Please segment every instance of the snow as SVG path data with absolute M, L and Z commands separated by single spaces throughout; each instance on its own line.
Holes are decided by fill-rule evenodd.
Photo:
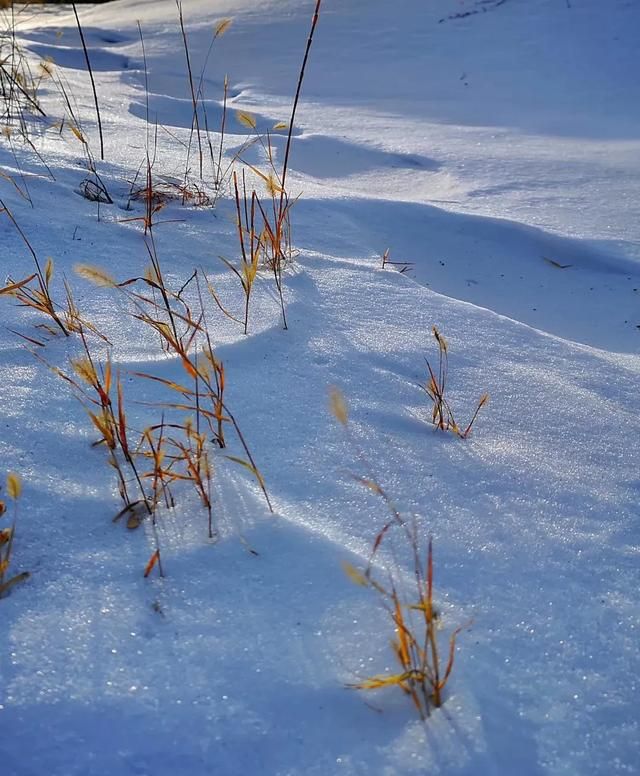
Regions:
M 432 1 L 324 0 L 294 133 L 289 184 L 299 199 L 292 212 L 296 261 L 284 276 L 288 331 L 283 331 L 273 279 L 262 273 L 253 292 L 248 334 L 206 303 L 213 343 L 227 370 L 229 401 L 267 483 L 277 513 L 271 516 L 253 479 L 221 455 L 214 456 L 217 541 L 207 540 L 206 514 L 194 493 L 178 488 L 176 509 L 162 511 L 159 528 L 166 578 L 141 575 L 154 547 L 150 524 L 133 533 L 111 520 L 119 508 L 115 481 L 82 408 L 63 382 L 37 362 L 13 330 L 32 336 L 40 317 L 0 299 L 2 467 L 23 477 L 13 569 L 31 571 L 31 579 L 0 601 L 0 760 L 3 776 L 385 774 L 516 774 L 543 776 L 640 773 L 638 605 L 639 560 L 640 194 L 639 6 L 631 0 Z M 34 208 L 3 178 L 0 193 L 40 257 L 54 257 L 56 295 L 66 274 L 81 309 L 112 341 L 136 428 L 156 420 L 163 393 L 135 371 L 183 381 L 184 372 L 126 312 L 128 306 L 113 290 L 93 287 L 72 273 L 78 261 L 104 267 L 119 280 L 141 274 L 147 262 L 138 202 L 125 211 L 132 181 L 145 155 L 147 109 L 160 124 L 155 175 L 182 179 L 192 110 L 175 4 L 167 0 L 120 0 L 80 10 L 102 108 L 106 161 L 97 166 L 116 204 L 99 208 L 76 193 L 86 172 L 77 138 L 34 128 L 33 142 L 55 175 L 54 182 L 29 148 L 2 138 L 0 168 L 22 186 L 23 170 Z M 340 562 L 362 567 L 388 514 L 383 503 L 351 477 L 372 474 L 435 546 L 436 595 L 446 633 L 463 624 L 445 704 L 422 725 L 405 695 L 393 688 L 365 695 L 343 685 L 396 668 L 389 643 L 393 630 L 372 592 L 350 583 Z M 214 46 L 204 85 L 210 123 L 217 128 L 224 75 L 230 76 L 230 109 L 253 112 L 259 129 L 288 119 L 313 7 L 307 0 L 183 0 L 194 71 L 199 74 L 216 23 L 229 15 L 234 23 Z M 159 258 L 173 289 L 202 266 L 234 311 L 242 305 L 238 285 L 217 257 L 239 260 L 233 202 L 225 193 L 213 210 L 167 205 L 154 229 Z M 17 35 L 35 59 L 52 55 L 72 97 L 95 156 L 99 147 L 91 90 L 73 16 L 66 6 L 22 12 Z M 466 441 L 430 427 L 423 358 L 437 362 L 433 324 L 448 338 L 451 402 L 464 422 L 485 390 L 491 398 Z M 6 274 L 18 279 L 31 271 L 31 258 L 10 221 L 2 215 L 0 227 Z M 63 367 L 79 352 L 78 338 L 55 337 L 39 350 L 48 363 Z M 339 386 L 350 405 L 350 435 L 328 411 L 328 389 Z M 243 146 L 251 131 L 229 116 L 227 157 Z M 54 87 L 45 85 L 44 106 L 53 118 L 65 112 Z M 412 262 L 406 273 L 380 267 L 387 247 L 393 261 Z M 137 22 L 143 30 L 149 82 L 148 103 Z M 397 541 L 396 561 L 407 580 L 412 570 Z M 242 157 L 252 165 L 265 165 L 255 145 Z M 395 567 L 389 543 L 381 559 Z M 282 160 L 284 137 L 273 138 Z

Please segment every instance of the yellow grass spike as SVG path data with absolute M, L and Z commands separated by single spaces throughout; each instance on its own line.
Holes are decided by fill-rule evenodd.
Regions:
M 411 671 L 400 674 L 385 676 L 387 675 L 378 675 L 362 681 L 358 683 L 347 685 L 350 687 L 355 689 L 372 690 L 394 685 L 402 685 L 413 677 L 413 672 Z
M 261 171 L 256 167 L 247 162 L 245 162 L 247 168 L 248 168 L 264 181 L 268 188 L 269 182 L 269 178 L 270 176 L 266 174 Z
M 39 68 L 41 73 L 43 77 L 51 77 L 54 71 L 53 60 L 51 57 L 47 57 L 39 64 Z
M 442 336 L 436 326 L 434 325 L 432 329 L 433 334 L 439 346 L 443 353 L 447 353 L 448 347 L 446 339 Z
M 250 289 L 254 281 L 257 274 L 258 266 L 258 255 L 256 254 L 252 259 L 252 261 L 243 263 L 243 272 L 245 280 Z
M 288 130 L 289 126 L 286 122 L 279 122 L 274 125 L 272 129 L 276 131 L 283 130 Z
M 73 267 L 76 274 L 93 283 L 100 286 L 115 287 L 116 283 L 110 275 L 102 269 L 92 265 L 81 264 L 77 264 Z
M 134 375 L 160 383 L 164 385 L 170 389 L 186 396 L 194 395 L 194 391 L 180 384 L 167 379 L 158 377 L 150 374 L 139 372 L 133 372 Z M 207 372 L 206 367 L 201 364 L 199 366 L 199 370 L 201 374 L 206 376 Z
M 99 416 L 88 410 L 86 411 L 93 424 L 102 436 L 101 443 L 103 440 L 112 451 L 115 447 L 115 439 L 113 431 L 113 427 L 108 415 L 103 410 Z
M 214 39 L 224 34 L 228 29 L 231 25 L 233 20 L 230 18 L 226 18 L 218 22 L 214 29 Z
M 75 125 L 71 124 L 70 127 L 71 130 L 76 137 L 82 144 L 86 145 L 86 141 L 82 133 Z
M 335 418 L 344 426 L 346 427 L 348 420 L 348 409 L 343 395 L 339 389 L 335 387 L 330 389 L 330 409 Z
M 258 468 L 249 462 L 236 456 L 226 455 L 225 458 L 247 469 L 255 478 L 264 492 L 266 487 L 264 479 Z
M 488 403 L 489 399 L 489 393 L 484 393 L 481 397 L 479 401 L 473 416 L 472 416 L 471 420 L 465 430 L 459 435 L 463 438 L 466 438 L 469 434 L 481 409 Z
M 95 386 L 97 383 L 97 376 L 93 364 L 86 358 L 77 358 L 71 360 L 71 365 L 75 373 L 83 380 L 91 386 Z
M 283 189 L 273 173 L 269 173 L 266 184 L 269 195 L 273 198 L 282 193 Z
M 162 321 L 156 321 L 146 316 L 140 316 L 140 320 L 152 326 L 166 341 L 173 349 L 179 351 L 180 347 L 176 341 L 169 325 Z
M 104 390 L 107 395 L 111 394 L 110 393 L 112 380 L 112 368 L 111 361 L 107 359 L 104 369 Z
M 14 473 L 9 473 L 7 476 L 7 491 L 9 495 L 12 499 L 17 500 L 20 496 L 22 489 L 21 479 L 18 474 Z
M 375 481 L 369 478 L 363 477 L 357 475 L 353 475 L 354 479 L 359 483 L 374 493 L 378 495 L 383 495 L 383 491 L 379 484 Z
M 353 565 L 346 561 L 342 561 L 342 567 L 344 571 L 351 581 L 358 585 L 365 587 L 368 586 L 369 583 L 366 577 L 357 569 Z
M 52 258 L 48 256 L 45 268 L 45 281 L 48 286 L 53 276 L 53 271 L 54 267 Z
M 255 130 L 257 125 L 255 118 L 252 114 L 244 111 L 236 111 L 236 118 L 238 122 L 248 128 Z
M 399 599 L 394 590 L 394 601 L 395 605 L 394 618 L 398 640 L 397 643 L 398 651 L 398 657 L 402 665 L 405 669 L 411 665 L 408 642 L 407 631 L 404 621 Z

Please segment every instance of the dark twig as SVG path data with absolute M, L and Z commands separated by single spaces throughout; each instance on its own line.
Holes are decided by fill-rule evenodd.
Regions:
M 88 70 L 91 82 L 97 118 L 100 142 L 101 160 L 104 161 L 104 144 L 100 110 L 95 82 L 86 44 L 82 28 L 75 3 L 72 3 L 72 7 L 74 12 Z

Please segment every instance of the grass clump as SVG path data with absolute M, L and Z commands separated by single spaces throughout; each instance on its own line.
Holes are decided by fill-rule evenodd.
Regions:
M 12 576 L 9 575 L 9 568 L 11 564 L 13 546 L 15 535 L 18 508 L 17 503 L 21 494 L 22 486 L 20 477 L 13 472 L 7 475 L 6 486 L 7 494 L 13 502 L 13 521 L 11 526 L 0 528 L 0 599 L 8 594 L 14 586 L 29 578 L 30 574 L 25 571 Z M 0 522 L 7 512 L 7 507 L 5 502 L 0 499 Z
M 353 475 L 356 481 L 381 498 L 391 516 L 375 537 L 368 562 L 362 571 L 347 562 L 343 564 L 345 572 L 352 581 L 373 591 L 388 615 L 392 633 L 391 645 L 399 670 L 395 673 L 376 675 L 347 685 L 350 689 L 376 690 L 388 687 L 397 687 L 410 698 L 421 719 L 425 721 L 433 709 L 441 707 L 445 700 L 444 691 L 453 671 L 457 636 L 463 628 L 458 628 L 449 636 L 447 648 L 443 650 L 439 644 L 440 616 L 434 601 L 434 559 L 432 538 L 428 538 L 426 554 L 422 549 L 416 521 L 406 521 L 386 491 L 372 475 Z M 399 530 L 403 549 L 409 551 L 412 561 L 413 592 L 404 582 L 402 571 L 398 567 L 386 568 L 378 561 L 378 553 L 393 527 Z M 342 394 L 335 389 L 331 391 L 330 404 L 332 413 L 348 433 L 348 409 Z M 356 449 L 358 459 L 370 469 L 363 452 Z
M 228 447 L 227 431 L 232 430 L 243 456 L 226 454 L 226 458 L 248 470 L 256 481 L 271 511 L 272 507 L 264 481 L 238 423 L 228 406 L 225 398 L 226 378 L 224 364 L 216 357 L 208 330 L 200 289 L 198 270 L 177 293 L 168 288 L 154 247 L 152 225 L 149 221 L 148 245 L 151 262 L 143 277 L 134 277 L 119 283 L 101 269 L 87 265 L 76 265 L 76 271 L 87 280 L 123 294 L 130 308 L 131 316 L 142 323 L 156 335 L 164 352 L 181 365 L 184 379 L 179 382 L 148 372 L 134 372 L 133 376 L 151 381 L 163 389 L 166 397 L 152 406 L 162 410 L 162 420 L 137 433 L 135 444 L 128 441 L 126 416 L 123 409 L 121 385 L 117 377 L 117 399 L 113 401 L 104 382 L 112 373 L 109 359 L 99 373 L 95 367 L 84 337 L 85 356 L 73 365 L 77 374 L 95 390 L 90 400 L 98 412 L 89 407 L 91 418 L 110 451 L 111 463 L 118 473 L 120 493 L 125 505 L 119 516 L 128 514 L 128 527 L 136 527 L 146 512 L 155 524 L 155 510 L 163 500 L 167 507 L 174 507 L 172 485 L 181 482 L 189 483 L 195 490 L 208 515 L 207 522 L 209 539 L 215 537 L 212 490 L 214 468 L 212 448 L 222 450 Z M 120 460 L 125 460 L 142 497 L 134 501 L 127 491 L 127 479 L 118 467 Z M 186 299 L 185 291 L 189 284 L 197 286 L 197 307 L 193 307 Z M 78 392 L 77 379 L 62 375 Z M 167 421 L 164 412 L 172 413 Z
M 417 535 L 414 531 L 409 539 L 414 553 L 414 564 L 415 592 L 413 600 L 402 595 L 394 575 L 389 573 L 384 585 L 370 564 L 363 573 L 348 563 L 344 564 L 345 571 L 354 583 L 373 589 L 388 615 L 393 633 L 391 645 L 399 669 L 397 673 L 376 675 L 348 685 L 349 689 L 374 690 L 396 686 L 410 697 L 421 719 L 425 721 L 432 709 L 441 707 L 445 699 L 444 691 L 453 670 L 457 637 L 463 627 L 455 629 L 449 638 L 444 659 L 439 643 L 440 616 L 434 602 L 434 567 L 432 538 L 428 540 L 426 560 L 421 560 Z
M 426 384 L 421 386 L 431 401 L 432 405 L 431 422 L 439 430 L 452 433 L 460 438 L 466 438 L 470 433 L 481 408 L 489 401 L 489 393 L 484 393 L 481 397 L 470 421 L 464 429 L 458 425 L 447 397 L 448 365 L 448 344 L 437 328 L 433 325 L 432 332 L 438 346 L 439 355 L 437 371 L 433 369 L 429 361 L 427 359 L 428 379 Z
M 251 140 L 235 155 L 262 183 L 266 193 L 260 195 L 254 187 L 248 194 L 243 169 L 242 188 L 240 192 L 236 171 L 233 174 L 233 186 L 236 206 L 237 224 L 242 262 L 240 270 L 224 259 L 225 264 L 240 278 L 245 298 L 244 332 L 247 333 L 249 304 L 252 288 L 259 266 L 264 267 L 273 274 L 279 300 L 284 330 L 288 328 L 283 289 L 283 272 L 293 255 L 291 229 L 291 210 L 297 199 L 290 196 L 287 187 L 287 179 L 295 120 L 315 31 L 320 17 L 322 0 L 316 0 L 315 5 L 288 124 L 280 122 L 273 126 L 273 131 L 287 130 L 287 134 L 281 170 L 276 165 L 270 132 L 262 136 L 257 129 L 257 123 L 253 115 L 245 111 L 238 111 L 235 116 L 238 122 L 255 133 Z M 265 154 L 268 170 L 266 174 L 242 159 L 242 153 L 255 143 L 260 143 Z

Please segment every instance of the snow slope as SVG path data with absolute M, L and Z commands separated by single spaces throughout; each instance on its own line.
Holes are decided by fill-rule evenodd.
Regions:
M 8 329 L 32 333 L 35 317 L 1 299 L 3 466 L 24 476 L 15 563 L 33 578 L 0 603 L 0 763 L 9 776 L 323 774 L 617 774 L 640 772 L 638 677 L 640 280 L 640 103 L 638 91 L 640 8 L 631 0 L 399 1 L 325 0 L 296 122 L 290 175 L 297 260 L 285 279 L 289 331 L 283 331 L 273 281 L 262 276 L 255 291 L 248 336 L 211 306 L 208 313 L 217 354 L 227 366 L 229 399 L 261 467 L 277 512 L 271 517 L 250 478 L 223 457 L 216 458 L 217 543 L 206 540 L 206 514 L 186 490 L 159 524 L 167 578 L 141 578 L 153 545 L 150 529 L 130 533 L 110 520 L 119 507 L 113 479 L 79 405 Z M 117 203 L 99 208 L 78 195 L 82 151 L 73 136 L 36 135 L 34 142 L 56 176 L 51 180 L 29 148 L 0 146 L 2 172 L 28 182 L 33 209 L 2 179 L 0 192 L 39 255 L 55 257 L 57 290 L 66 271 L 82 309 L 115 343 L 113 355 L 135 400 L 154 401 L 160 392 L 132 375 L 145 368 L 170 379 L 182 379 L 181 366 L 162 354 L 155 339 L 130 323 L 115 295 L 72 276 L 75 262 L 93 262 L 120 278 L 142 273 L 147 261 L 137 205 L 125 212 L 130 182 L 144 157 L 149 118 L 159 123 L 156 174 L 181 177 L 192 112 L 175 6 L 167 0 L 121 0 L 81 11 L 102 107 L 107 161 L 98 168 Z M 405 515 L 416 515 L 423 537 L 434 536 L 437 587 L 445 632 L 473 620 L 460 637 L 446 705 L 422 725 L 403 694 L 391 689 L 364 696 L 343 685 L 394 668 L 388 621 L 370 593 L 348 582 L 340 561 L 362 564 L 387 515 L 381 502 L 352 480 L 363 464 L 327 408 L 328 386 L 339 385 L 350 403 L 352 438 Z M 222 81 L 228 73 L 232 109 L 254 112 L 260 129 L 287 120 L 314 3 L 297 0 L 184 0 L 194 71 L 199 73 L 216 21 L 231 15 L 234 23 L 214 47 L 204 88 L 210 116 L 219 116 Z M 236 285 L 217 257 L 237 258 L 233 203 L 225 196 L 213 211 L 168 206 L 154 235 L 164 269 L 176 289 L 201 265 L 230 305 L 240 306 Z M 37 57 L 52 56 L 70 89 L 95 153 L 97 136 L 84 56 L 68 8 L 23 13 L 18 38 Z M 465 418 L 485 389 L 492 397 L 468 440 L 441 435 L 428 426 L 424 356 L 435 361 L 434 323 L 449 339 L 451 400 Z M 16 278 L 30 271 L 30 255 L 5 217 L 0 224 L 6 272 Z M 78 344 L 54 340 L 43 351 L 48 361 L 63 366 Z M 226 153 L 241 147 L 249 130 L 231 119 Z M 413 263 L 407 274 L 379 267 L 386 247 L 394 260 Z M 51 87 L 43 102 L 52 116 L 62 115 L 59 99 Z M 149 89 L 147 101 L 137 21 L 144 33 Z M 141 428 L 155 416 L 141 404 L 132 409 Z M 246 161 L 265 164 L 254 147 Z M 281 159 L 284 138 L 273 139 Z

